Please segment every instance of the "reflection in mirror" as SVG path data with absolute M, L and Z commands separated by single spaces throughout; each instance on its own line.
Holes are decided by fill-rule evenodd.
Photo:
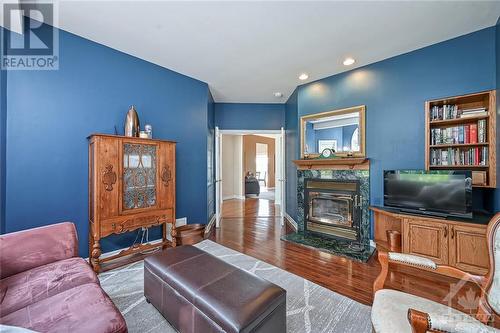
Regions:
M 333 149 L 337 155 L 342 156 L 352 155 L 359 156 L 364 156 L 364 106 L 334 111 L 333 111 L 302 117 L 301 121 L 302 125 L 302 156 L 316 156 L 322 153 L 323 150 L 327 148 Z

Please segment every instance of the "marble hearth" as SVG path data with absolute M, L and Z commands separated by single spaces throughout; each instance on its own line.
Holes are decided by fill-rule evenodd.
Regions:
M 369 168 L 346 168 L 343 170 L 337 166 L 334 170 L 327 167 L 323 170 L 320 166 L 316 169 L 301 168 L 299 164 L 297 187 L 297 197 L 298 205 L 296 221 L 298 226 L 297 232 L 283 236 L 283 240 L 301 244 L 302 245 L 315 248 L 338 255 L 365 262 L 369 259 L 375 249 L 370 246 L 370 229 L 369 196 Z M 308 230 L 306 218 L 311 211 L 304 211 L 305 208 L 309 207 L 305 201 L 309 188 L 306 188 L 307 184 L 313 182 L 321 185 L 321 180 L 336 181 L 340 183 L 350 184 L 354 183 L 358 184 L 356 201 L 358 225 L 356 239 L 347 239 L 350 237 L 335 237 Z M 322 182 L 327 185 L 330 182 Z

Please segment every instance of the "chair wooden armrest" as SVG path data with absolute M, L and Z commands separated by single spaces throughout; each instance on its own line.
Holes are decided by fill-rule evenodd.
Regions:
M 412 309 L 408 309 L 408 320 L 411 326 L 412 330 L 413 333 L 427 333 L 430 329 L 430 319 L 428 314 L 423 312 Z
M 471 274 L 450 266 L 436 264 L 430 259 L 413 255 L 392 252 L 380 251 L 378 253 L 378 259 L 381 265 L 381 271 L 379 275 L 376 279 L 373 286 L 374 293 L 383 288 L 389 269 L 389 263 L 410 267 L 418 268 L 420 269 L 450 276 L 455 278 L 472 282 L 480 286 L 485 282 L 485 277 Z

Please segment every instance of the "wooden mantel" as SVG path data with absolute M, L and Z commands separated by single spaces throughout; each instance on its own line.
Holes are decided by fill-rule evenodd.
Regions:
M 293 161 L 297 166 L 299 170 L 322 169 L 345 170 L 369 170 L 369 159 L 362 157 L 342 158 L 338 158 L 328 159 L 302 159 Z

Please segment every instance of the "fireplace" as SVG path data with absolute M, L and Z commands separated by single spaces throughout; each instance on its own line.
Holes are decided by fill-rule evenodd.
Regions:
M 304 210 L 304 228 L 307 232 L 349 241 L 360 241 L 360 235 L 361 205 L 360 185 L 358 180 L 337 180 L 309 178 L 305 179 L 304 198 L 305 209 Z

